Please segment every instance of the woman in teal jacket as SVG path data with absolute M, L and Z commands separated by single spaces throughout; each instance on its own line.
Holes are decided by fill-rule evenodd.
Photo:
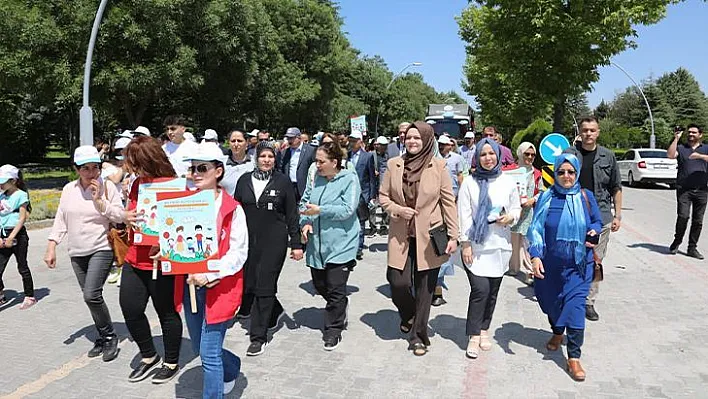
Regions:
M 339 145 L 335 142 L 322 144 L 318 149 L 315 158 L 317 174 L 311 187 L 309 184 L 300 202 L 302 241 L 307 244 L 306 261 L 311 270 L 312 280 L 317 291 L 327 302 L 325 310 L 324 349 L 330 351 L 335 349 L 341 341 L 341 333 L 345 326 L 348 300 L 346 288 L 349 273 L 356 264 L 355 258 L 358 248 L 360 227 L 356 212 L 359 203 L 360 189 L 358 176 L 354 170 L 342 169 L 343 154 Z

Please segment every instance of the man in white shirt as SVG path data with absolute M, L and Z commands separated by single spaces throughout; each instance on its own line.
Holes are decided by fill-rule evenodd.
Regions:
M 469 131 L 464 135 L 465 144 L 460 147 L 460 153 L 464 160 L 465 161 L 468 172 L 472 165 L 472 161 L 474 157 L 475 147 L 475 135 L 474 131 Z
M 165 118 L 164 123 L 170 141 L 162 146 L 170 161 L 178 177 L 186 177 L 191 163 L 185 160 L 185 158 L 195 153 L 198 147 L 196 143 L 185 139 L 185 130 L 186 120 L 183 116 L 171 115 Z
M 287 129 L 285 137 L 289 146 L 283 151 L 281 171 L 289 177 L 295 189 L 299 201 L 305 190 L 307 179 L 308 168 L 314 161 L 316 150 L 314 147 L 304 144 L 301 139 L 301 131 L 296 127 L 292 127 Z
M 388 145 L 388 158 L 390 159 L 405 154 L 405 147 L 404 143 L 405 139 L 405 133 L 408 128 L 411 124 L 408 122 L 404 122 L 399 125 L 398 134 L 399 136 L 398 141 L 394 140 Z

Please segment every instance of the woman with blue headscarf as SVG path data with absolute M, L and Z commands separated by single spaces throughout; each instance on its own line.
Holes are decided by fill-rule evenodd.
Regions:
M 535 279 L 534 288 L 541 309 L 548 317 L 553 334 L 545 347 L 550 351 L 558 350 L 563 340 L 563 334 L 567 331 L 568 372 L 575 381 L 584 381 L 585 373 L 580 363 L 581 348 L 584 338 L 585 314 L 585 302 L 593 277 L 593 263 L 592 242 L 602 228 L 601 214 L 592 192 L 580 188 L 579 178 L 581 163 L 573 154 L 562 154 L 556 158 L 554 166 L 555 176 L 554 185 L 541 195 L 535 207 L 532 222 L 527 234 Z
M 492 349 L 488 333 L 503 275 L 507 271 L 512 252 L 510 227 L 519 220 L 521 209 L 520 200 L 514 179 L 501 172 L 500 147 L 493 139 L 485 138 L 477 144 L 474 155 L 477 167 L 472 175 L 472 179 L 464 179 L 458 197 L 458 206 L 460 230 L 460 240 L 462 244 L 462 258 L 471 288 L 469 300 L 466 331 L 469 338 L 466 354 L 469 358 L 478 358 L 479 348 L 486 351 Z

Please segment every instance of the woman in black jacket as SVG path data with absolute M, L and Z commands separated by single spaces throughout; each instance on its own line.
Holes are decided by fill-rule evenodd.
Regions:
M 239 314 L 243 316 L 250 315 L 250 337 L 251 343 L 247 351 L 247 356 L 256 356 L 262 354 L 267 344 L 267 330 L 276 327 L 281 316 L 285 314 L 284 309 L 276 297 L 278 279 L 285 260 L 287 248 L 291 248 L 291 259 L 302 260 L 303 253 L 299 229 L 299 219 L 296 196 L 292 184 L 287 176 L 275 170 L 276 151 L 268 142 L 260 142 L 256 149 L 257 166 L 255 171 L 243 175 L 238 181 L 235 192 L 235 197 L 242 205 L 246 215 L 249 237 L 249 248 L 248 259 L 244 267 L 244 297 Z

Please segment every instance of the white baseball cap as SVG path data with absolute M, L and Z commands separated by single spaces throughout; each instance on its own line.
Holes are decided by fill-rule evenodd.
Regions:
M 192 133 L 188 132 L 184 133 L 184 139 L 191 141 L 196 143 L 196 139 Z
M 149 129 L 143 126 L 138 126 L 133 132 L 134 135 L 139 134 L 149 136 L 151 136 Z
M 473 131 L 469 131 L 465 134 L 464 138 L 466 139 L 473 138 L 475 137 L 475 133 Z
M 184 161 L 202 161 L 206 162 L 213 161 L 217 161 L 225 164 L 228 158 L 228 156 L 224 154 L 220 147 L 209 142 L 204 142 L 197 145 L 197 149 L 192 155 L 185 157 Z
M 256 137 L 260 131 L 261 130 L 255 129 L 252 130 L 252 131 L 247 134 L 247 135 L 252 137 Z
M 451 140 L 448 136 L 444 135 L 441 135 L 438 139 L 438 144 L 449 145 L 453 144 Z
M 387 145 L 389 144 L 389 139 L 384 136 L 379 136 L 376 140 L 376 144 Z
M 0 184 L 4 184 L 11 179 L 17 180 L 19 176 L 19 169 L 12 165 L 7 164 L 0 167 Z
M 129 130 L 124 130 L 123 132 L 118 135 L 118 137 L 131 139 L 134 137 L 133 133 Z
M 355 138 L 353 139 L 363 140 L 363 136 L 361 131 L 357 130 L 353 130 L 349 136 L 349 138 Z
M 114 150 L 123 149 L 131 142 L 131 139 L 130 138 L 122 137 L 121 138 L 117 140 L 114 144 Z
M 217 140 L 218 142 L 218 135 L 216 131 L 212 129 L 206 129 L 204 133 L 203 139 L 206 140 Z
M 80 166 L 89 163 L 101 163 L 101 159 L 97 150 L 95 146 L 88 145 L 77 147 L 74 153 L 74 164 Z

